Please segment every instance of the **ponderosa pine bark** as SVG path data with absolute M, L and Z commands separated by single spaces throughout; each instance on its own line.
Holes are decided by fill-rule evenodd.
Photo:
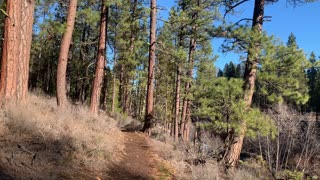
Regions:
M 175 111 L 174 128 L 174 140 L 177 141 L 178 141 L 179 134 L 178 129 L 179 131 L 179 119 L 180 103 L 180 94 L 181 78 L 181 70 L 180 65 L 177 65 L 177 73 L 176 86 L 175 103 Z
M 34 0 L 6 0 L 6 11 L 7 15 L 5 18 L 4 33 L 4 37 L 2 53 L 1 81 L 0 96 L 2 102 L 7 103 L 8 101 L 17 103 L 18 102 L 23 102 L 27 98 L 28 88 L 29 68 L 30 54 L 32 38 L 32 31 L 34 16 L 34 8 L 35 4 Z
M 104 74 L 104 70 L 106 58 L 105 51 L 106 53 L 106 47 L 107 27 L 107 22 L 108 8 L 105 4 L 105 0 L 101 0 L 101 10 L 100 31 L 98 48 L 98 52 L 95 70 L 95 76 L 93 84 L 92 92 L 91 97 L 91 102 L 90 109 L 92 113 L 97 114 L 99 110 L 100 101 L 101 89 L 103 82 Z
M 137 0 L 134 0 L 132 4 L 131 23 L 132 21 L 131 25 L 130 30 L 131 28 L 130 46 L 129 50 L 130 52 L 130 56 L 133 57 L 134 55 L 134 44 L 136 37 L 135 31 L 134 29 L 134 25 L 133 25 L 136 20 L 136 13 L 138 2 Z M 124 92 L 124 101 L 123 106 L 124 104 L 123 111 L 124 113 L 129 115 L 131 113 L 130 104 L 130 103 L 132 99 L 131 94 L 130 96 L 131 92 L 132 85 L 130 85 L 130 81 L 128 75 L 127 76 L 125 79 Z
M 125 79 L 124 94 L 124 103 L 123 112 L 128 115 L 130 114 L 129 109 L 130 96 L 130 88 L 129 79 L 127 76 Z
M 112 85 L 113 83 L 112 88 L 112 99 L 111 112 L 114 113 L 115 111 L 116 94 L 116 73 L 115 68 L 117 64 L 116 61 L 116 56 L 117 52 L 116 48 L 114 48 L 113 63 L 113 78 L 112 82 L 113 80 Z
M 194 38 L 193 37 L 190 41 L 189 60 L 189 69 L 187 75 L 190 80 L 186 83 L 186 93 L 187 97 L 190 92 L 192 79 L 193 77 L 194 59 L 194 54 L 196 50 L 196 39 Z M 184 123 L 183 131 L 182 136 L 183 134 L 183 139 L 187 141 L 189 140 L 190 125 L 191 117 L 191 100 L 186 97 L 186 116 L 184 120 L 185 124 Z M 196 30 L 196 29 L 194 26 L 194 30 Z
M 67 101 L 66 90 L 66 73 L 68 61 L 68 57 L 70 45 L 71 44 L 72 36 L 74 28 L 76 14 L 77 4 L 77 0 L 70 0 L 69 5 L 67 20 L 67 25 L 66 30 L 63 35 L 63 37 L 61 43 L 58 62 L 57 73 L 57 90 L 56 94 L 57 102 L 58 106 L 63 106 L 65 105 Z
M 121 63 L 121 60 L 119 61 L 121 65 L 120 66 L 119 81 L 119 100 L 122 111 L 124 113 L 125 102 L 124 99 L 125 89 L 124 74 L 125 68 L 123 63 Z
M 248 53 L 245 70 L 244 80 L 245 80 L 243 88 L 244 88 L 244 100 L 246 104 L 246 109 L 249 109 L 252 103 L 252 99 L 254 92 L 256 77 L 257 70 L 259 57 L 258 52 L 260 48 L 260 44 L 254 44 L 256 45 L 250 43 L 249 49 L 255 49 L 256 51 L 252 55 L 248 50 Z M 231 135 L 231 142 L 226 152 L 225 161 L 227 167 L 234 167 L 239 159 L 242 148 L 247 126 L 245 121 L 242 121 L 240 125 L 240 131 L 236 134 L 234 131 Z M 255 3 L 253 16 L 252 29 L 257 28 L 260 33 L 262 32 L 263 19 L 264 15 L 264 10 L 265 0 L 255 0 Z
M 194 59 L 194 55 L 196 48 L 196 41 L 195 37 L 192 37 L 190 40 L 189 50 L 188 57 L 188 64 L 189 68 L 187 72 L 187 78 L 189 78 L 185 84 L 185 96 L 183 100 L 183 105 L 181 119 L 181 123 L 180 132 L 183 140 L 186 141 L 187 141 L 189 136 L 188 132 L 189 132 L 188 127 L 190 119 L 191 111 L 190 107 L 191 103 L 191 101 L 188 97 L 188 95 L 190 91 L 192 78 L 193 78 Z M 192 28 L 192 29 L 193 34 L 196 30 L 196 28 L 194 25 Z M 191 19 L 195 19 L 197 15 L 193 15 L 195 16 Z
M 146 109 L 145 120 L 143 130 L 143 132 L 148 132 L 151 127 L 152 120 L 153 116 L 153 101 L 154 81 L 154 68 L 156 56 L 155 52 L 156 48 L 156 12 L 157 14 L 156 5 L 156 0 L 151 0 L 151 9 L 150 16 L 151 20 L 150 21 L 150 37 L 149 56 L 148 76 L 147 90 L 146 101 Z

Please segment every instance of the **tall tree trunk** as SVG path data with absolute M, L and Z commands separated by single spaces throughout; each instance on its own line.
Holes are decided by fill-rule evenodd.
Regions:
M 252 99 L 254 92 L 258 62 L 258 52 L 260 48 L 260 44 L 254 44 L 250 43 L 251 47 L 248 48 L 257 50 L 252 55 L 248 50 L 248 55 L 246 63 L 244 79 L 245 79 L 244 86 L 243 85 L 244 91 L 244 98 L 246 105 L 246 109 L 248 110 L 252 103 Z M 228 148 L 226 152 L 225 161 L 227 167 L 234 167 L 239 159 L 247 126 L 245 121 L 242 121 L 240 125 L 240 129 L 239 133 L 235 133 L 231 134 L 231 143 Z M 255 3 L 253 16 L 252 29 L 256 28 L 261 34 L 262 30 L 264 12 L 264 8 L 265 0 L 255 0 Z
M 137 91 L 135 105 L 135 110 L 136 118 L 138 118 L 139 120 L 140 116 L 140 108 L 141 110 L 140 103 L 140 99 L 142 90 L 141 85 L 141 79 L 139 71 L 140 71 L 138 66 L 138 70 L 137 77 L 138 75 L 137 86 L 136 84 L 137 88 Z
M 133 110 L 134 102 L 134 98 L 136 98 L 135 95 L 136 94 L 134 90 L 131 89 L 129 96 L 129 106 L 128 111 L 130 114 L 131 117 L 134 111 Z M 135 87 L 134 86 L 136 83 L 136 81 L 132 81 L 131 87 Z
M 83 53 L 82 47 L 83 45 L 86 41 L 86 32 L 87 30 L 86 25 L 85 23 L 83 30 L 82 29 L 82 34 L 80 38 L 80 43 L 79 50 L 80 48 L 79 54 L 81 63 L 81 67 L 84 63 L 85 59 L 84 51 Z M 81 101 L 82 92 L 83 84 L 84 80 L 80 78 L 76 81 L 78 87 L 77 98 L 76 96 L 77 100 L 77 101 Z M 83 71 L 79 71 L 78 73 L 78 77 L 85 77 L 83 76 L 84 72 Z
M 32 38 L 32 33 L 34 9 L 34 0 L 18 0 L 18 2 L 11 0 L 6 0 L 6 12 L 8 16 L 5 19 L 4 35 L 4 39 L 2 53 L 1 80 L 0 97 L 4 104 L 9 101 L 16 102 L 23 102 L 27 98 L 28 88 L 29 68 L 30 54 Z
M 68 59 L 69 50 L 72 38 L 72 36 L 74 28 L 76 13 L 77 4 L 77 0 L 70 0 L 69 5 L 67 21 L 67 27 L 65 32 L 64 32 L 60 48 L 58 63 L 57 72 L 57 102 L 58 106 L 63 106 L 65 105 L 67 101 L 66 90 L 66 74 Z
M 119 83 L 119 98 L 120 106 L 123 112 L 124 112 L 124 88 L 125 90 L 124 83 L 125 85 L 124 80 L 124 70 L 125 72 L 124 64 L 120 61 L 124 61 L 122 60 L 119 61 L 121 65 L 120 64 L 121 68 L 120 66 Z
M 197 26 L 194 24 L 192 27 L 191 34 L 192 32 L 191 37 L 189 45 L 188 64 L 189 68 L 187 74 L 187 78 L 189 78 L 185 85 L 185 96 L 183 103 L 182 119 L 181 120 L 182 123 L 181 128 L 182 139 L 186 141 L 190 140 L 189 139 L 191 112 L 191 101 L 188 96 L 189 96 L 190 91 L 193 77 L 194 59 L 194 54 L 196 50 L 196 37 L 195 37 L 197 30 Z M 198 12 L 194 12 L 192 16 L 192 21 L 196 20 L 198 16 Z M 196 1 L 197 5 L 198 7 L 199 5 L 199 0 Z
M 27 96 L 28 90 L 29 67 L 32 38 L 32 32 L 34 17 L 34 10 L 35 2 L 32 0 L 23 0 L 21 3 L 22 14 L 21 29 L 21 36 L 20 49 L 20 59 L 21 59 L 18 64 L 19 64 L 18 86 L 18 93 L 17 91 L 18 98 L 25 100 Z
M 101 93 L 100 103 L 101 101 L 100 108 L 101 108 L 105 111 L 107 110 L 108 106 L 107 107 L 108 99 L 108 87 L 109 83 L 108 82 L 108 77 L 107 79 L 108 75 L 106 71 L 104 74 L 102 86 Z
M 175 136 L 174 131 L 175 131 L 174 128 L 175 120 L 177 116 L 176 115 L 176 111 L 174 110 L 176 110 L 175 105 L 176 107 L 176 103 L 173 102 L 176 102 L 176 96 L 171 96 L 173 97 L 172 101 L 171 114 L 174 115 L 175 115 L 175 116 L 172 116 L 170 124 L 170 136 L 174 136 L 173 137 Z
M 179 127 L 179 116 L 180 106 L 181 80 L 181 66 L 180 64 L 182 60 L 180 58 L 179 61 L 176 66 L 177 70 L 176 88 L 175 99 L 175 110 L 174 129 L 174 137 L 175 141 L 178 141 L 179 135 L 180 132 L 181 134 L 184 124 L 184 123 L 183 119 L 185 118 L 185 114 L 184 107 L 186 107 L 183 103 L 182 109 L 180 126 L 180 130 Z M 179 39 L 178 44 L 179 48 L 184 48 L 184 27 L 185 26 L 181 25 L 179 35 L 178 34 Z M 182 11 L 185 11 L 186 5 L 185 1 L 183 0 L 182 1 L 181 7 Z
M 129 114 L 129 109 L 130 93 L 130 84 L 128 74 L 127 75 L 124 81 L 125 85 L 124 86 L 124 100 L 123 113 L 127 114 L 128 116 Z
M 189 68 L 187 74 L 187 78 L 189 78 L 185 84 L 185 96 L 183 102 L 183 109 L 181 117 L 181 124 L 180 131 L 183 140 L 187 140 L 187 125 L 190 118 L 191 111 L 190 107 L 191 103 L 191 101 L 188 97 L 190 92 L 191 84 L 193 77 L 194 60 L 194 56 L 193 58 L 196 48 L 196 42 L 195 37 L 192 37 L 190 41 L 188 63 Z M 193 26 L 193 33 L 196 29 L 195 26 Z
M 113 65 L 113 78 L 112 82 L 113 80 L 112 84 L 113 82 L 112 89 L 113 87 L 112 94 L 112 101 L 111 112 L 113 113 L 115 112 L 115 108 L 116 94 L 116 73 L 115 68 L 117 64 L 116 63 L 116 57 L 117 51 L 115 47 L 114 50 Z
M 175 104 L 175 111 L 174 128 L 174 140 L 177 141 L 178 141 L 179 134 L 178 129 L 179 131 L 179 118 L 180 102 L 180 90 L 181 78 L 181 74 L 180 65 L 177 65 L 177 72 L 176 87 Z
M 103 80 L 104 76 L 104 70 L 106 58 L 105 53 L 106 55 L 106 45 L 107 27 L 108 7 L 106 7 L 105 2 L 105 0 L 101 0 L 101 10 L 100 31 L 100 35 L 99 39 L 98 52 L 95 70 L 95 77 L 94 79 L 92 92 L 91 99 L 91 104 L 90 108 L 92 113 L 97 114 L 99 110 L 101 90 Z
M 190 138 L 190 134 L 191 122 L 191 101 L 189 100 L 187 105 L 188 109 L 187 107 L 187 113 L 186 122 L 184 130 L 184 135 L 183 133 L 185 141 L 188 142 Z
M 155 52 L 156 48 L 156 12 L 157 14 L 156 5 L 156 0 L 151 0 L 151 6 L 150 19 L 151 17 L 150 23 L 150 39 L 149 54 L 149 58 L 148 77 L 147 89 L 146 104 L 146 108 L 145 121 L 143 129 L 144 132 L 147 132 L 151 127 L 151 122 L 153 118 L 153 97 L 154 83 L 153 85 L 154 79 L 154 67 L 156 56 Z
M 131 97 L 130 95 L 132 87 L 130 84 L 130 79 L 129 75 L 128 75 L 131 68 L 132 67 L 127 66 L 127 75 L 126 75 L 124 83 L 125 83 L 124 88 L 124 102 L 123 111 L 124 113 L 129 115 L 131 113 L 130 110 L 130 105 Z M 134 44 L 136 36 L 136 32 L 134 25 L 134 23 L 136 19 L 136 13 L 138 0 L 134 0 L 132 4 L 131 12 L 131 28 L 130 26 L 131 31 L 130 44 L 129 50 L 130 52 L 130 56 L 133 60 L 134 56 Z

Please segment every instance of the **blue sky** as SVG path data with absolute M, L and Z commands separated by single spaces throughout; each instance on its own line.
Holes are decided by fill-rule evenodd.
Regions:
M 279 2 L 272 4 L 267 5 L 265 9 L 265 16 L 272 16 L 270 23 L 265 21 L 263 29 L 267 31 L 269 35 L 273 35 L 277 38 L 286 43 L 288 37 L 291 32 L 293 32 L 297 39 L 297 42 L 300 48 L 304 50 L 308 56 L 313 50 L 318 57 L 320 54 L 320 2 L 311 3 L 298 6 L 294 7 L 286 3 L 286 0 L 279 0 Z M 222 40 L 216 39 L 212 41 L 214 49 L 215 54 L 219 54 L 219 57 L 215 64 L 219 68 L 223 68 L 226 62 L 232 61 L 236 63 L 240 63 L 239 56 L 233 53 L 223 54 L 219 51 Z M 251 0 L 237 7 L 238 14 L 235 16 L 227 16 L 227 21 L 235 22 L 243 18 L 251 18 L 253 13 L 254 0 Z M 174 0 L 158 0 L 158 6 L 166 8 L 158 13 L 161 18 L 167 18 L 170 8 L 170 7 L 174 5 Z

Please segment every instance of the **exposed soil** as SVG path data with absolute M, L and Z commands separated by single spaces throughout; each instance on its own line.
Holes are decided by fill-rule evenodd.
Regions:
M 99 180 L 114 179 L 118 180 L 133 179 L 173 179 L 174 172 L 166 162 L 158 157 L 156 153 L 151 146 L 151 139 L 142 133 L 128 132 L 121 132 L 118 127 L 121 126 L 123 130 L 132 131 L 141 129 L 140 123 L 126 118 L 120 118 L 119 123 L 103 114 L 99 117 L 93 116 L 85 109 L 74 107 L 61 111 L 55 108 L 55 101 L 44 100 L 34 97 L 27 106 L 10 107 L 0 111 L 0 180 L 27 180 L 31 179 L 48 180 L 63 180 L 68 179 L 87 180 Z
M 39 137 L 24 136 L 24 134 L 8 134 L 5 136 L 0 136 L 0 180 L 23 179 L 102 179 L 100 180 L 109 179 L 119 180 L 136 179 L 175 179 L 172 172 L 173 172 L 156 154 L 149 145 L 149 138 L 142 133 L 124 132 L 124 142 L 125 147 L 123 152 L 119 152 L 119 156 L 118 161 L 110 164 L 106 164 L 103 173 L 101 170 L 93 169 L 83 166 L 79 166 L 79 163 L 72 160 L 72 149 L 67 145 L 71 142 L 60 142 L 40 139 Z
M 125 143 L 125 147 L 122 160 L 118 163 L 113 165 L 108 173 L 111 179 L 131 180 L 132 179 L 175 179 L 171 170 L 167 167 L 163 161 L 161 161 L 152 149 L 148 142 L 148 138 L 142 133 L 130 132 L 124 132 Z
M 31 179 L 44 179 L 48 180 L 55 179 L 95 179 L 97 172 L 89 167 L 80 166 L 79 163 L 74 161 L 72 157 L 73 153 L 72 147 L 67 145 L 71 143 L 66 139 L 62 141 L 44 140 L 37 137 L 23 136 L 25 135 L 16 133 L 19 135 L 8 134 L 5 136 L 0 136 L 0 180 Z

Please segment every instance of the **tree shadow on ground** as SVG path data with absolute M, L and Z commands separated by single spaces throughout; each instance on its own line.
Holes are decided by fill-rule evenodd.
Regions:
M 138 174 L 132 170 L 127 168 L 128 167 L 121 166 L 121 162 L 120 165 L 114 164 L 110 169 L 107 174 L 108 174 L 109 178 L 115 180 L 136 180 L 134 179 L 141 180 L 145 180 L 150 179 L 150 176 L 149 176 Z
M 121 131 L 124 132 L 138 132 L 142 130 L 142 124 L 140 123 L 138 123 L 134 121 L 132 121 L 132 122 L 122 127 L 121 126 Z
M 81 167 L 81 164 L 77 161 L 75 161 L 76 151 L 74 144 L 74 140 L 70 137 L 66 136 L 58 139 L 45 138 L 35 134 L 31 134 L 30 132 L 8 132 L 8 133 L 0 137 L 0 179 L 48 179 L 46 180 L 55 179 L 84 179 L 93 178 L 89 172 L 83 171 L 85 167 Z M 82 173 L 86 172 L 86 174 Z
M 1 166 L 0 168 L 0 179 L 3 180 L 14 180 L 14 178 L 9 175 L 5 172 L 4 171 Z
M 153 175 L 153 171 L 155 166 L 152 161 L 152 157 L 150 147 L 144 136 L 140 133 L 130 132 L 125 132 L 124 135 L 125 142 L 125 146 L 123 156 L 121 161 L 117 163 L 112 164 L 107 173 L 109 177 L 108 179 L 112 179 L 116 180 L 121 179 L 121 180 L 142 179 L 140 180 L 148 179 L 152 179 Z

